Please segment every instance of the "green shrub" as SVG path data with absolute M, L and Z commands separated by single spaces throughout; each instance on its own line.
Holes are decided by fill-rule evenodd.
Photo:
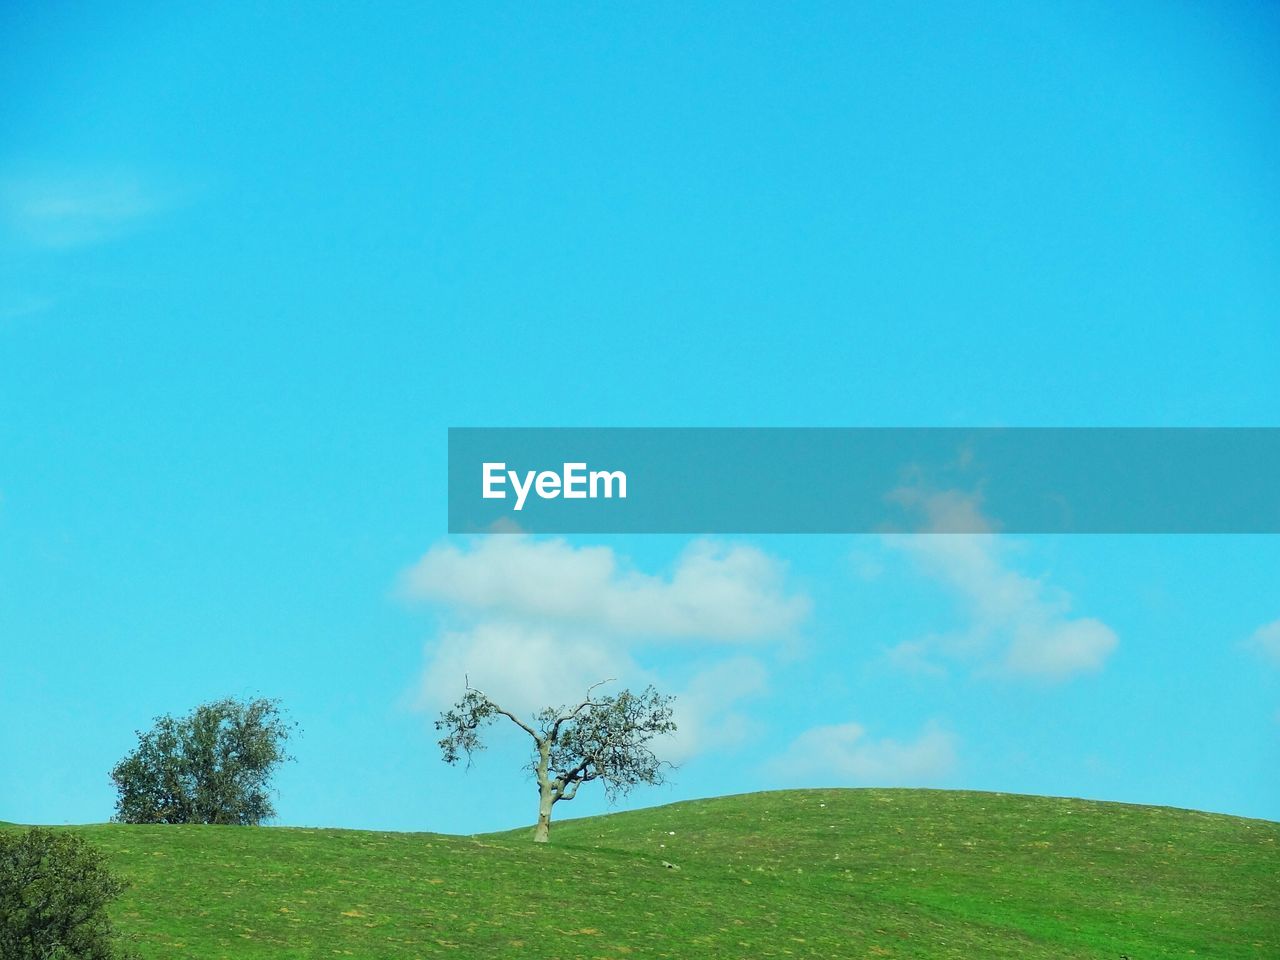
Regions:
M 199 706 L 186 717 L 161 716 L 150 731 L 138 733 L 139 745 L 110 772 L 118 792 L 116 821 L 135 824 L 211 824 L 256 825 L 274 816 L 269 784 L 276 767 L 289 758 L 284 746 L 295 726 L 285 721 L 275 700 L 260 699 L 244 702 L 228 698 Z
M 0 956 L 5 960 L 117 960 L 130 956 L 116 941 L 106 908 L 126 887 L 107 867 L 104 855 L 78 835 L 35 828 L 25 832 L 0 831 Z

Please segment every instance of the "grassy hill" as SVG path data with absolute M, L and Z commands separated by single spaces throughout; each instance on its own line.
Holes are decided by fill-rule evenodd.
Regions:
M 526 832 L 471 837 L 274 828 L 90 826 L 76 829 L 104 848 L 133 885 L 116 915 L 144 957 L 237 958 L 599 958 L 894 957 L 967 958 L 1272 958 L 1280 956 L 1280 824 L 1170 809 L 1007 795 L 907 790 L 819 790 L 768 793 L 700 801 L 557 824 L 550 847 L 534 847 Z

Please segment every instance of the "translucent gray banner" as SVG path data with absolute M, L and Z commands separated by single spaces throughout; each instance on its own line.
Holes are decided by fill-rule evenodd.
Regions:
M 1149 428 L 450 428 L 448 522 L 449 532 L 763 534 L 767 533 L 976 532 L 1047 533 L 1280 533 L 1280 428 L 1153 429 Z

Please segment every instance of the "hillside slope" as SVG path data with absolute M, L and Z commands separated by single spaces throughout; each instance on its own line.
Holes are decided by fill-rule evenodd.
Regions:
M 1272 958 L 1280 955 L 1280 824 L 1170 809 L 1005 795 L 905 790 L 821 790 L 768 793 L 685 803 L 557 824 L 550 847 L 533 846 L 524 832 L 474 837 L 322 830 L 103 826 L 76 828 L 106 849 L 133 886 L 116 915 L 145 958 L 416 958 L 429 956 L 539 958 L 947 957 L 1088 958 Z

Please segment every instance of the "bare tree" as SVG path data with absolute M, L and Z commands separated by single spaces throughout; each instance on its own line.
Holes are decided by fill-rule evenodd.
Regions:
M 539 800 L 534 842 L 548 842 L 553 805 L 562 800 L 572 800 L 583 783 L 601 780 L 611 800 L 639 785 L 665 783 L 664 768 L 670 765 L 658 759 L 649 744 L 657 737 L 675 731 L 671 706 L 674 697 L 659 694 L 651 685 L 637 695 L 626 689 L 613 696 L 593 696 L 595 690 L 611 680 L 591 685 L 583 701 L 572 707 L 549 707 L 539 712 L 527 722 L 467 683 L 465 695 L 451 708 L 441 713 L 435 725 L 444 735 L 439 743 L 445 762 L 455 765 L 465 754 L 469 766 L 474 753 L 485 748 L 479 732 L 498 717 L 505 717 L 532 738 L 535 751 L 528 765 L 537 780 Z

